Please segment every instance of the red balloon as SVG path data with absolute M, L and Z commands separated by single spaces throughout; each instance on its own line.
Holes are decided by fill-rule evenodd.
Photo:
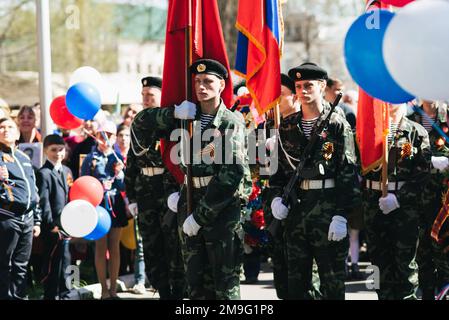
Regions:
M 380 0 L 385 4 L 387 4 L 392 5 L 396 7 L 402 7 L 414 1 L 415 0 Z
M 59 96 L 53 100 L 50 106 L 50 115 L 56 125 L 64 129 L 73 129 L 77 128 L 81 126 L 83 122 L 83 120 L 76 117 L 70 113 L 66 105 L 65 96 Z
M 103 197 L 103 187 L 99 180 L 91 176 L 82 176 L 75 180 L 70 190 L 69 195 L 70 201 L 77 200 L 85 200 L 91 203 L 95 207 L 99 205 L 102 201 Z

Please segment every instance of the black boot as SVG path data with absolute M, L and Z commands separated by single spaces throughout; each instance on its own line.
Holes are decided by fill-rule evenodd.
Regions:
M 165 286 L 158 289 L 160 300 L 172 300 L 172 296 L 170 288 L 171 287 Z
M 356 280 L 363 280 L 364 278 L 363 274 L 360 272 L 359 267 L 357 263 L 351 265 L 351 279 Z

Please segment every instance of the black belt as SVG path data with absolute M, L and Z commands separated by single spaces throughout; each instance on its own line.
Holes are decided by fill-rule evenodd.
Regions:
M 2 208 L 0 208 L 0 215 L 3 215 L 10 218 L 14 218 L 17 216 L 12 212 Z
M 23 221 L 26 216 L 29 215 L 33 214 L 33 210 L 31 209 L 26 210 L 22 213 L 21 214 L 17 214 L 12 211 L 2 208 L 0 208 L 0 216 L 2 215 L 7 217 L 9 218 L 13 218 L 20 219 Z

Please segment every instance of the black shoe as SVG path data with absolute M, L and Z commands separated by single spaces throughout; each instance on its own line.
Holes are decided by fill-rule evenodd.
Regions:
M 244 284 L 255 284 L 259 282 L 257 281 L 259 281 L 257 277 L 250 277 L 252 278 L 248 278 L 241 282 Z
M 351 267 L 351 279 L 354 280 L 363 280 L 364 278 L 363 273 L 360 272 L 358 264 L 352 264 Z

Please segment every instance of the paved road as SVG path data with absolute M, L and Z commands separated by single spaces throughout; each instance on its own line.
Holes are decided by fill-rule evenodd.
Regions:
M 277 298 L 273 283 L 273 275 L 268 264 L 263 264 L 262 271 L 259 276 L 259 283 L 250 285 L 242 284 L 241 287 L 241 296 L 242 300 L 277 300 Z M 346 300 L 377 300 L 377 295 L 374 291 L 367 288 L 368 281 L 352 281 L 346 282 Z M 146 295 L 137 295 L 127 292 L 118 293 L 121 299 L 157 299 L 159 298 L 158 294 L 148 289 Z

